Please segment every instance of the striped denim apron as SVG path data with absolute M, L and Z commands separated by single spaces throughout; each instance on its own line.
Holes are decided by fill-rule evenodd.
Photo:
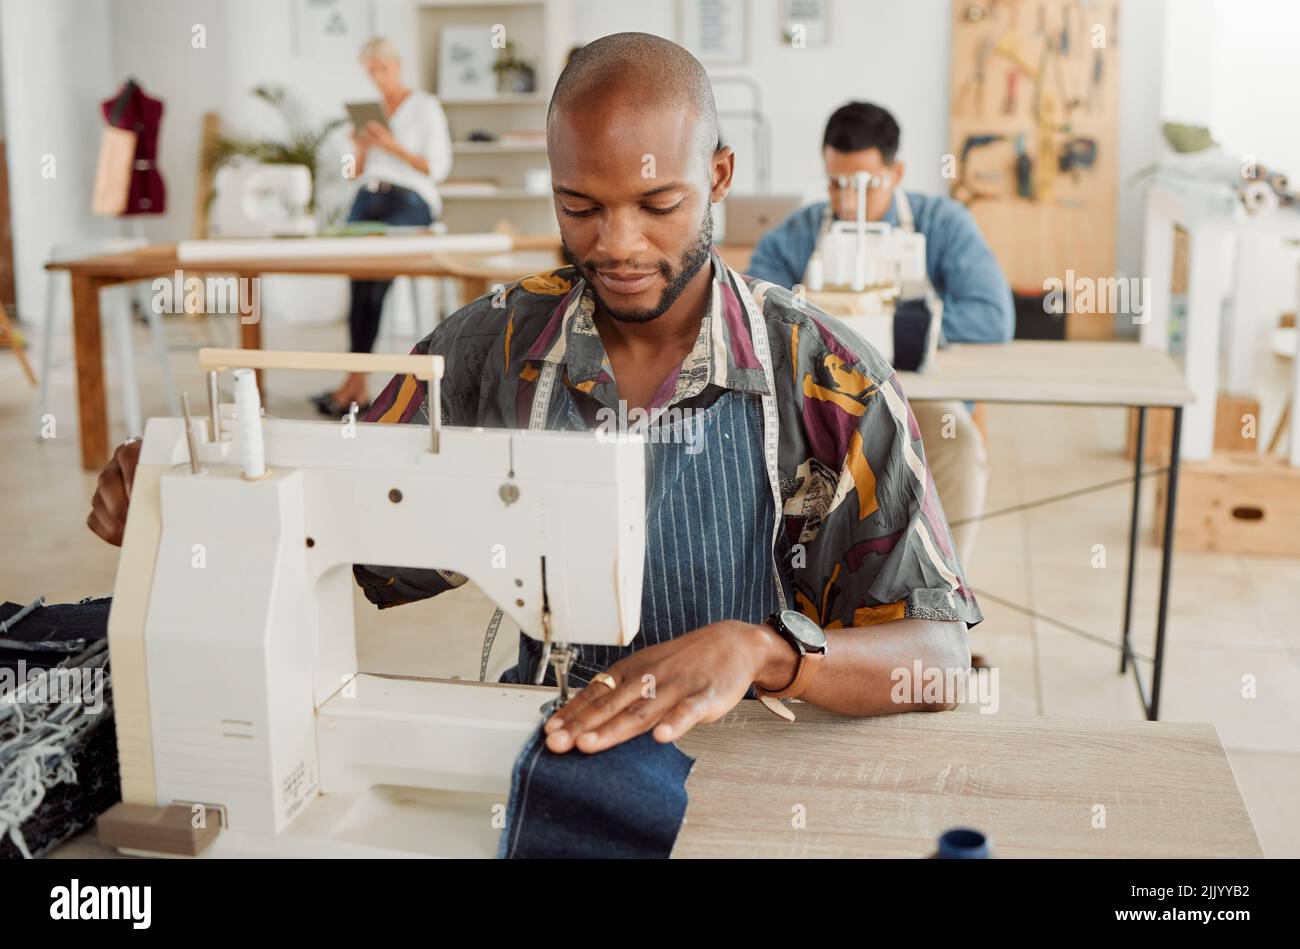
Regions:
M 712 405 L 674 423 L 661 426 L 646 445 L 646 548 L 640 632 L 628 647 L 578 645 L 578 656 L 571 669 L 571 682 L 586 686 L 595 674 L 638 649 L 662 642 L 723 619 L 759 623 L 779 607 L 770 543 L 775 506 L 764 463 L 758 397 L 727 389 Z M 502 681 L 532 681 L 542 654 L 541 643 L 521 633 L 518 666 L 504 673 Z M 588 429 L 568 390 L 559 386 L 549 428 Z M 554 684 L 553 670 L 547 670 L 546 683 Z

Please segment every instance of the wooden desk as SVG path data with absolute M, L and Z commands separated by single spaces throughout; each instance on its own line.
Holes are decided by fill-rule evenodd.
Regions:
M 1017 340 L 1006 344 L 958 344 L 938 351 L 931 366 L 922 373 L 899 373 L 899 379 L 910 401 L 956 400 L 1032 404 L 1182 408 L 1195 399 L 1176 362 L 1162 352 L 1133 343 L 1111 342 Z
M 1176 362 L 1163 352 L 1134 343 L 1067 341 L 1015 341 L 1005 344 L 959 344 L 939 351 L 925 373 L 898 373 L 904 391 L 910 401 L 965 401 L 1084 406 L 1120 406 L 1138 408 L 1137 453 L 1133 483 L 1120 670 L 1124 674 L 1133 658 L 1130 635 L 1145 444 L 1147 408 L 1156 407 L 1174 410 L 1167 484 L 1156 639 L 1150 691 L 1146 691 L 1135 662 L 1133 670 L 1143 708 L 1151 721 L 1158 718 L 1169 597 L 1183 410 L 1195 398 Z
M 226 260 L 182 263 L 177 257 L 175 245 L 153 245 L 132 251 L 46 265 L 48 270 L 68 270 L 71 280 L 82 468 L 93 471 L 102 467 L 109 455 L 107 409 L 103 363 L 99 291 L 109 285 L 171 276 L 178 270 L 190 276 L 228 275 L 246 279 L 272 274 L 335 275 L 358 279 L 392 279 L 399 276 L 464 278 L 471 267 L 464 255 L 434 254 L 296 259 Z M 559 237 L 546 235 L 520 235 L 514 238 L 514 253 L 527 253 L 532 264 L 537 256 L 558 253 Z M 260 311 L 240 318 L 241 345 L 245 348 L 261 348 Z M 499 260 L 489 274 L 495 279 L 515 279 L 532 271 L 511 271 L 508 259 L 503 266 Z M 250 301 L 258 302 L 260 295 L 249 294 Z M 509 258 L 511 254 L 486 255 Z
M 746 275 L 754 249 L 753 245 L 742 245 L 722 244 L 715 247 L 724 262 L 739 273 Z
M 673 857 L 929 857 L 940 833 L 955 826 L 971 826 L 989 836 L 994 857 L 1262 857 L 1262 851 L 1216 730 L 1211 725 L 1052 719 L 961 711 L 846 719 L 807 705 L 796 705 L 797 722 L 782 723 L 755 702 L 745 702 L 719 722 L 694 729 L 678 745 L 697 760 L 687 784 L 690 801 Z M 803 806 L 805 830 L 792 826 L 797 806 Z M 1104 806 L 1105 828 L 1094 827 L 1096 805 Z
M 989 835 L 994 857 L 1043 857 L 1260 858 L 1263 853 L 1216 730 L 1211 725 L 1055 719 L 980 713 L 972 705 L 945 713 L 909 713 L 865 719 L 847 719 L 805 704 L 796 704 L 797 722 L 780 722 L 756 701 L 744 701 L 719 722 L 696 727 L 677 744 L 696 760 L 688 781 L 689 805 L 673 857 L 927 857 L 944 829 L 968 825 Z M 55 857 L 118 857 L 117 853 L 99 845 L 93 829 L 59 846 Z M 802 805 L 805 828 L 794 829 L 795 805 Z M 1104 806 L 1105 828 L 1094 827 L 1096 805 Z
M 467 302 L 488 293 L 492 284 L 512 282 L 522 276 L 549 271 L 565 265 L 558 246 L 541 249 L 516 249 L 509 252 L 493 254 L 448 254 L 443 256 L 443 262 L 450 274 L 458 278 L 461 288 L 461 300 Z

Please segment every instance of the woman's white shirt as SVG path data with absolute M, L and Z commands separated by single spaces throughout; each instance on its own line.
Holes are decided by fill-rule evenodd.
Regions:
M 441 202 L 436 183 L 445 179 L 451 170 L 452 150 L 448 125 L 444 111 L 436 96 L 421 90 L 412 90 L 388 119 L 388 126 L 397 142 L 407 151 L 426 158 L 429 168 L 428 174 L 422 173 L 402 159 L 383 149 L 370 147 L 361 179 L 362 185 L 385 182 L 414 191 L 424 199 L 435 219 L 441 218 Z

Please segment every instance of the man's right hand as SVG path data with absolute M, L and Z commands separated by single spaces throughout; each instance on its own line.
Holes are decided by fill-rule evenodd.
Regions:
M 87 519 L 87 526 L 97 535 L 111 544 L 121 546 L 132 486 L 142 444 L 138 439 L 120 445 L 109 462 L 99 475 L 96 491 L 92 500 L 92 510 Z

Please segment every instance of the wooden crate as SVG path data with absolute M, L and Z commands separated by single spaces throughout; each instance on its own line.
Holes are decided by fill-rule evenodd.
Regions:
M 1204 462 L 1188 462 L 1181 466 L 1175 534 L 1175 549 L 1289 556 L 1300 556 L 1300 467 L 1290 467 L 1283 458 L 1265 455 L 1224 454 Z M 1162 476 L 1158 481 L 1154 530 L 1159 544 L 1163 530 L 1166 484 Z
M 1258 399 L 1253 397 L 1220 393 L 1217 400 L 1213 449 L 1214 453 L 1255 453 L 1259 451 L 1259 441 L 1262 434 L 1259 430 L 1260 406 Z
M 1147 465 L 1163 464 L 1168 460 L 1172 429 L 1172 410 L 1165 408 L 1148 408 L 1146 415 L 1145 445 L 1144 460 Z M 1128 425 L 1125 449 L 1125 459 L 1135 460 L 1138 419 L 1138 409 L 1130 408 L 1128 414 Z
M 1239 396 L 1221 393 L 1218 398 L 1215 419 L 1214 453 L 1258 453 L 1261 434 L 1258 428 L 1260 409 L 1258 400 L 1250 396 Z M 1150 464 L 1164 464 L 1168 462 L 1172 427 L 1172 409 L 1148 408 L 1145 438 L 1145 461 Z M 1130 460 L 1135 458 L 1138 409 L 1130 409 L 1126 442 L 1125 457 Z M 1253 415 L 1255 420 L 1254 437 L 1249 439 L 1243 432 L 1245 415 Z

